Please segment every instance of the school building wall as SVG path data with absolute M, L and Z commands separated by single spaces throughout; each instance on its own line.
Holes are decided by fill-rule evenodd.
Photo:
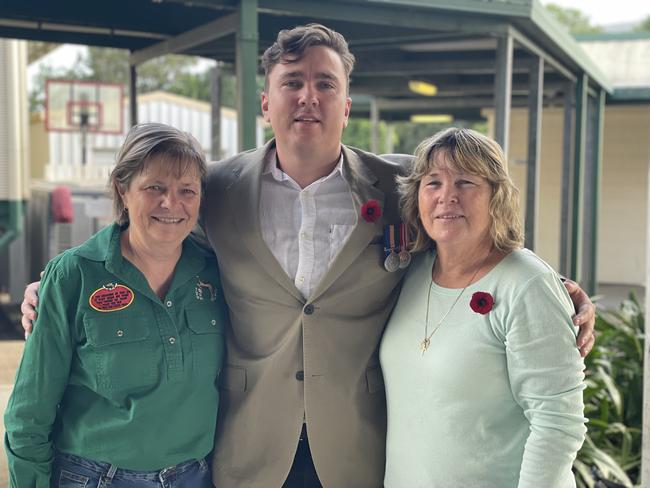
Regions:
M 599 283 L 645 286 L 646 252 L 646 241 L 648 222 L 648 172 L 650 164 L 650 105 L 606 105 L 605 112 L 598 245 L 597 272 Z M 536 252 L 557 269 L 560 256 L 561 176 L 563 129 L 563 111 L 560 107 L 543 110 L 542 127 L 540 189 L 540 201 L 538 219 L 538 236 Z M 509 166 L 512 178 L 521 192 L 522 210 L 522 220 L 526 195 L 527 109 L 513 109 L 511 115 Z M 493 113 L 486 111 L 489 127 L 493 128 Z

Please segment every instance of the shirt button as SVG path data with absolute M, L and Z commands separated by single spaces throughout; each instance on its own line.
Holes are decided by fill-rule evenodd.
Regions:
M 302 371 L 298 371 L 295 376 L 298 381 L 304 381 L 304 372 Z
M 174 343 L 175 345 L 176 339 L 174 337 L 170 337 L 169 339 L 169 343 L 173 345 Z
M 123 337 L 124 333 L 123 330 L 117 330 L 116 335 L 119 337 Z
M 168 300 L 166 303 L 167 308 L 168 307 L 172 307 L 173 304 L 172 301 Z
M 304 283 L 305 279 L 304 276 L 301 276 L 299 279 L 300 283 Z
M 300 235 L 301 240 L 302 239 L 306 239 L 307 238 L 307 234 L 304 232 L 303 231 Z
M 307 304 L 304 308 L 304 313 L 308 315 L 310 315 L 314 313 L 314 308 L 313 304 Z
M 214 319 L 211 320 L 211 325 L 216 325 L 216 320 Z

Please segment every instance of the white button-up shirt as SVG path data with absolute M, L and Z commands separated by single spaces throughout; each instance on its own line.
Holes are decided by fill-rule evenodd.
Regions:
M 305 299 L 309 298 L 329 268 L 334 259 L 349 237 L 358 220 L 352 195 L 344 174 L 342 155 L 338 164 L 330 174 L 314 182 L 303 189 L 288 175 L 278 168 L 275 157 L 271 158 L 262 175 L 260 202 L 261 231 L 263 239 L 283 269 L 292 280 Z

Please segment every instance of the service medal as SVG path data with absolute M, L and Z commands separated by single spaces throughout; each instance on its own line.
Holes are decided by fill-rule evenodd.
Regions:
M 411 255 L 408 251 L 404 250 L 402 250 L 399 254 L 399 268 L 404 268 L 408 267 L 411 261 Z
M 385 258 L 384 265 L 385 269 L 390 272 L 396 272 L 400 267 L 400 260 L 399 256 L 395 251 L 391 251 L 389 255 Z

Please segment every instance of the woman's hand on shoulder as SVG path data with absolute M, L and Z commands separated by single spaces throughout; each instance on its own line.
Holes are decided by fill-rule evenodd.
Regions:
M 26 340 L 33 330 L 33 321 L 35 321 L 37 316 L 36 309 L 38 302 L 38 290 L 40 286 L 40 281 L 29 284 L 26 288 L 24 294 L 24 298 L 21 304 L 21 311 L 22 315 L 21 320 L 21 324 L 25 332 L 25 338 Z
M 593 348 L 595 341 L 595 317 L 596 307 L 582 288 L 575 282 L 565 278 L 563 281 L 573 303 L 577 313 L 573 318 L 573 322 L 579 329 L 579 333 L 577 339 L 577 344 L 582 357 L 586 357 Z

